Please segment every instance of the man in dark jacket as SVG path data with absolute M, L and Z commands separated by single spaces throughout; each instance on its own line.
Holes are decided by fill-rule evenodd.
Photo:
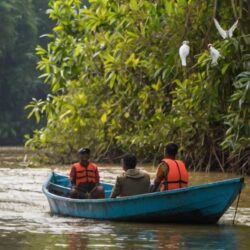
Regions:
M 126 155 L 121 161 L 124 172 L 125 171 L 122 175 L 117 177 L 116 182 L 111 194 L 111 198 L 115 198 L 118 196 L 127 196 L 140 194 L 149 192 L 150 182 L 150 178 L 148 174 L 147 173 L 136 168 L 137 161 L 135 156 L 133 155 Z

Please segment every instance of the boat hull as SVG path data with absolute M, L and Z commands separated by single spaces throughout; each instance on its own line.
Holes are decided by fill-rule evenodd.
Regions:
M 109 198 L 101 199 L 87 199 L 83 200 L 77 199 L 73 199 L 54 194 L 49 191 L 49 186 L 59 175 L 52 174 L 43 186 L 43 190 L 48 200 L 50 207 L 51 213 L 67 216 L 104 220 L 135 221 L 150 222 L 187 223 L 196 224 L 207 224 L 216 223 L 232 203 L 240 192 L 244 185 L 244 178 L 238 178 L 190 187 L 174 190 L 117 198 L 113 199 Z M 106 191 L 108 197 L 113 186 L 109 184 L 103 184 Z M 70 190 L 64 185 L 68 185 L 66 181 L 62 187 L 65 191 L 67 197 L 67 190 Z M 60 185 L 57 186 L 60 190 Z M 64 176 L 63 178 L 68 178 Z

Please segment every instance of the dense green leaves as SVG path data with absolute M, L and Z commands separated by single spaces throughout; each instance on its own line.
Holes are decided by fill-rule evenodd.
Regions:
M 249 153 L 247 144 L 249 136 L 249 125 L 238 125 L 247 121 L 249 113 L 247 97 L 249 93 L 244 74 L 248 71 L 248 45 L 242 35 L 246 3 L 236 8 L 241 13 L 242 25 L 235 33 L 237 37 L 227 40 L 221 40 L 213 24 L 212 17 L 216 13 L 227 26 L 232 20 L 231 6 L 223 4 L 214 5 L 218 1 L 172 1 L 168 0 L 144 1 L 140 0 L 122 1 L 91 0 L 88 8 L 81 1 L 73 0 L 69 1 L 55 0 L 50 2 L 49 16 L 57 22 L 50 37 L 51 41 L 46 49 L 38 47 L 37 52 L 40 57 L 38 67 L 42 72 L 41 76 L 50 87 L 52 95 L 46 101 L 31 103 L 34 115 L 45 115 L 47 119 L 47 126 L 34 134 L 26 144 L 33 146 L 44 148 L 50 153 L 70 153 L 82 145 L 88 145 L 94 149 L 96 156 L 103 158 L 119 152 L 132 151 L 142 159 L 152 160 L 160 159 L 163 145 L 172 140 L 180 144 L 182 154 L 194 169 L 228 168 L 233 164 L 244 164 Z M 182 68 L 179 61 L 178 48 L 183 40 L 189 40 L 191 49 L 187 68 Z M 212 67 L 210 56 L 206 48 L 212 40 L 222 54 L 218 66 Z M 240 160 L 235 161 L 234 154 L 241 154 Z M 235 130 L 242 136 L 235 137 Z M 245 164 L 245 171 L 249 171 Z

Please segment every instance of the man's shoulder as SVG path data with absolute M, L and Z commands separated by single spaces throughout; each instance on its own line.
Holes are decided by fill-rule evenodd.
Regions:
M 89 163 L 93 166 L 91 167 L 93 167 L 97 169 L 98 167 L 96 163 L 90 161 Z
M 117 180 L 121 180 L 126 178 L 126 174 L 124 173 L 121 174 L 117 176 Z
M 158 164 L 158 168 L 159 168 L 163 169 L 168 168 L 168 164 L 164 161 L 162 161 Z
M 77 163 L 72 163 L 71 166 L 71 170 L 75 170 L 77 166 Z
M 163 161 L 159 163 L 157 169 L 157 174 L 155 174 L 159 177 L 166 176 L 169 171 L 169 167 L 167 163 Z
M 120 185 L 120 184 L 124 183 L 125 179 L 126 179 L 124 175 L 122 173 L 120 176 L 119 174 L 116 178 L 116 184 Z

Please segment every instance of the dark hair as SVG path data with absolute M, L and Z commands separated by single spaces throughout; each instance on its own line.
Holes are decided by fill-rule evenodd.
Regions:
M 85 148 L 83 147 L 79 149 L 78 152 L 80 154 L 90 154 L 90 149 L 89 148 Z
M 126 155 L 122 158 L 125 166 L 126 166 L 127 169 L 134 169 L 137 163 L 137 160 L 135 156 L 131 154 L 128 154 Z
M 165 154 L 167 154 L 171 156 L 176 156 L 176 155 L 178 151 L 178 145 L 174 143 L 170 143 L 166 145 L 165 148 Z

